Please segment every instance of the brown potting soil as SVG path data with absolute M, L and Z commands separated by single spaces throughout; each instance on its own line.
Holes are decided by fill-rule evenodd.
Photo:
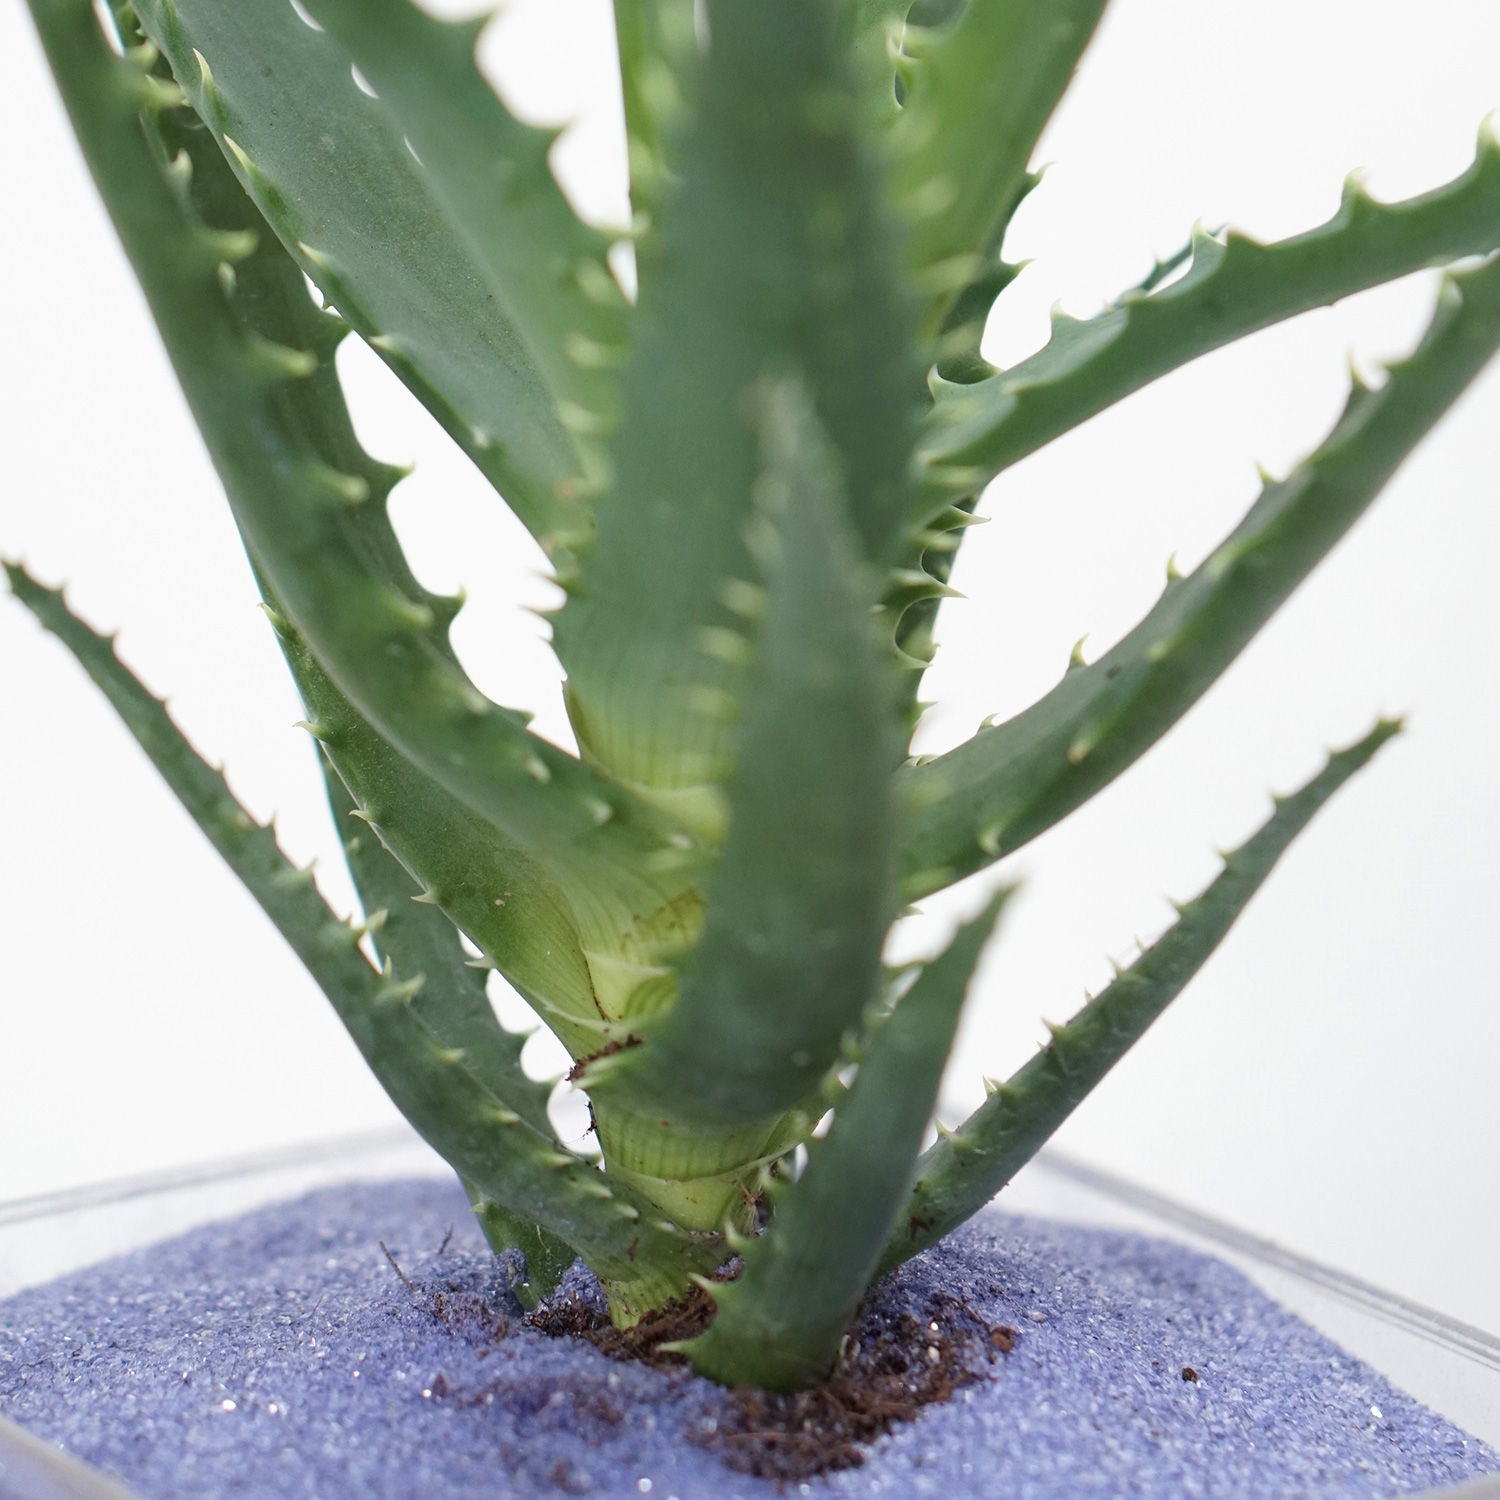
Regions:
M 963 1300 L 940 1293 L 929 1300 L 923 1318 L 906 1311 L 892 1318 L 863 1305 L 831 1371 L 823 1383 L 795 1393 L 768 1392 L 751 1386 L 724 1391 L 724 1408 L 713 1431 L 693 1438 L 737 1470 L 763 1478 L 791 1482 L 863 1463 L 866 1446 L 899 1422 L 910 1420 L 930 1404 L 948 1400 L 957 1389 L 982 1377 L 995 1356 L 1012 1350 L 1017 1335 L 1010 1326 L 988 1324 Z M 702 1333 L 712 1321 L 714 1305 L 705 1291 L 697 1289 L 648 1316 L 629 1329 L 618 1329 L 584 1298 L 564 1297 L 542 1304 L 527 1320 L 546 1335 L 580 1337 L 613 1359 L 639 1361 L 659 1369 L 687 1365 L 687 1357 L 667 1346 Z

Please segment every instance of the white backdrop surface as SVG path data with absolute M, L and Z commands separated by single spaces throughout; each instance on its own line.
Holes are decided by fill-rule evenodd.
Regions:
M 1307 833 L 1190 991 L 1063 1130 L 1069 1150 L 1455 1314 L 1500 1329 L 1493 1247 L 1500 1238 L 1500 994 L 1493 963 L 1500 827 L 1496 558 L 1500 556 L 1500 372 L 1493 371 L 1450 416 L 1354 533 L 1186 721 L 1094 804 L 1008 864 L 1026 885 L 992 954 L 949 1081 L 954 1110 L 977 1099 L 979 1075 L 1008 1073 L 1108 970 L 1213 875 L 1212 849 L 1237 843 L 1330 746 L 1357 738 L 1378 712 L 1409 712 L 1410 727 Z M 0 986 L 0 1198 L 359 1128 L 391 1114 L 312 985 L 64 653 L 13 603 L 0 607 Z M 10 216 L 4 284 L 6 457 L 0 547 L 55 583 L 119 645 L 258 816 L 277 813 L 284 844 L 300 861 L 320 854 L 325 892 L 348 905 L 310 751 L 223 502 L 25 26 L 0 56 Z M 1195 218 L 1279 237 L 1329 217 L 1345 170 L 1361 165 L 1376 196 L 1405 196 L 1455 176 L 1470 159 L 1479 119 L 1499 104 L 1500 9 L 1489 0 L 1204 4 L 1199 0 L 1117 0 L 1040 155 L 1057 164 L 1019 214 L 1007 251 L 1036 261 L 1005 298 L 989 352 L 1007 363 L 1043 341 L 1051 302 L 1088 313 L 1182 243 Z M 1170 553 L 1193 565 L 1254 497 L 1257 459 L 1280 471 L 1316 442 L 1338 413 L 1350 350 L 1363 368 L 1410 346 L 1432 302 L 1433 281 L 1421 276 L 1265 334 L 1164 381 L 1011 471 L 991 492 L 962 560 L 931 688 L 924 748 L 941 748 L 1049 688 L 1079 635 L 1097 655 L 1151 604 Z M 426 417 L 363 350 L 345 357 L 360 428 L 379 457 L 418 463 L 395 510 L 423 581 L 471 591 L 457 640 L 477 680 L 500 700 L 542 709 L 541 727 L 562 734 L 555 673 L 534 619 L 513 606 L 547 597 L 539 556 Z M 486 46 L 503 88 L 534 118 L 581 118 L 557 158 L 585 212 L 620 219 L 623 171 L 603 0 L 516 0 Z M 937 901 L 906 947 L 931 950 L 956 914 L 978 904 L 993 875 Z

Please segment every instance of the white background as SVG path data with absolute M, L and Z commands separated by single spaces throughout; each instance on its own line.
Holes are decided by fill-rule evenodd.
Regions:
M 949 1082 L 955 1107 L 1029 1055 L 1043 1014 L 1059 1019 L 1170 917 L 1163 897 L 1193 895 L 1213 874 L 1212 848 L 1237 843 L 1268 812 L 1267 789 L 1289 789 L 1381 712 L 1409 711 L 1411 729 L 1315 823 L 1190 992 L 1062 1132 L 1068 1149 L 1457 1315 L 1500 1328 L 1495 1278 L 1500 999 L 1494 973 L 1500 669 L 1496 664 L 1500 380 L 1492 373 L 1446 421 L 1350 538 L 1183 725 L 1094 804 L 1010 864 L 1027 885 L 991 958 Z M 92 687 L 22 609 L 0 606 L 0 1198 L 364 1127 L 390 1114 L 314 987 L 162 787 Z M 121 648 L 260 817 L 279 812 L 284 845 L 301 860 L 322 852 L 329 898 L 345 902 L 312 756 L 217 488 L 24 25 L 0 57 L 9 204 L 4 287 L 6 459 L 0 539 L 102 628 L 121 628 Z M 1329 217 L 1345 170 L 1364 165 L 1377 196 L 1407 195 L 1451 178 L 1468 163 L 1480 117 L 1499 104 L 1500 10 L 1491 0 L 1264 0 L 1253 7 L 1185 0 L 1118 0 L 1040 154 L 1057 164 L 1018 217 L 1008 251 L 1037 261 L 1005 299 L 990 353 L 1009 362 L 1040 343 L 1053 300 L 1087 313 L 1181 243 L 1195 218 L 1279 237 Z M 1172 551 L 1189 567 L 1229 528 L 1256 491 L 1254 459 L 1284 469 L 1328 428 L 1342 398 L 1349 350 L 1365 367 L 1410 345 L 1432 300 L 1431 280 L 1420 278 L 1259 337 L 1161 383 L 1005 476 L 965 554 L 931 693 L 930 749 L 963 737 L 989 712 L 1011 712 L 1051 686 L 1079 635 L 1097 655 L 1150 605 Z M 482 686 L 559 724 L 551 661 L 516 599 L 546 597 L 537 555 L 438 431 L 362 350 L 348 350 L 348 372 L 366 440 L 381 458 L 418 461 L 396 514 L 425 582 L 471 590 L 458 640 Z M 487 53 L 526 112 L 584 120 L 558 153 L 580 204 L 606 218 L 623 211 L 606 3 L 521 0 L 489 38 Z M 984 895 L 982 880 L 937 903 L 918 949 Z

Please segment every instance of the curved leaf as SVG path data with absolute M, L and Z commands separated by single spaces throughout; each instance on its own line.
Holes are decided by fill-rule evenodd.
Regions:
M 1157 605 L 1125 637 L 1093 664 L 1076 666 L 1042 699 L 1004 724 L 986 728 L 952 751 L 900 772 L 910 816 L 903 856 L 904 890 L 910 899 L 940 888 L 1012 851 L 1065 816 L 1137 759 L 1196 702 L 1375 498 L 1390 477 L 1500 347 L 1500 261 L 1446 279 L 1432 323 L 1413 355 L 1391 367 L 1386 384 L 1377 390 L 1356 388 L 1339 422 L 1321 446 L 1283 481 L 1269 483 L 1242 522 L 1190 576 L 1171 580 Z
M 455 224 L 407 145 L 399 118 L 355 83 L 349 53 L 330 35 L 307 26 L 286 0 L 141 0 L 134 10 L 267 221 L 327 299 L 377 351 L 492 481 L 534 536 L 573 535 L 580 529 L 577 505 L 568 500 L 584 467 L 573 439 L 558 418 L 555 390 L 532 328 L 517 320 L 515 306 Z M 538 152 L 516 166 L 538 198 L 562 198 Z
M 1065 1025 L 1051 1028 L 1051 1041 L 1006 1083 L 993 1089 L 985 1103 L 955 1131 L 946 1131 L 922 1157 L 910 1199 L 879 1263 L 883 1273 L 941 1238 L 979 1210 L 1026 1163 L 1189 982 L 1220 943 L 1290 843 L 1331 796 L 1400 730 L 1398 722 L 1382 721 L 1356 745 L 1332 755 L 1323 770 L 1297 793 L 1278 800 L 1274 815 L 1248 842 L 1226 857 L 1223 871 L 1201 895 L 1180 909 L 1176 924 Z
M 1232 231 L 1222 238 L 1198 232 L 1183 257 L 1188 265 L 1178 279 L 1132 291 L 1091 319 L 1056 316 L 1050 343 L 1015 366 L 971 385 L 938 381 L 921 447 L 928 474 L 924 506 L 940 509 L 945 494 L 971 495 L 1008 467 L 1124 397 L 1177 368 L 1264 327 L 1433 265 L 1500 249 L 1500 143 L 1487 129 L 1470 168 L 1449 184 L 1413 199 L 1387 204 L 1377 202 L 1351 177 L 1338 212 L 1324 226 L 1266 245 Z
M 604 1278 L 625 1317 L 681 1293 L 689 1276 L 714 1269 L 719 1248 L 709 1236 L 691 1236 L 658 1219 L 658 1210 L 524 1122 L 520 1111 L 531 1107 L 529 1088 L 521 1077 L 514 1100 L 491 1091 L 474 1076 L 461 1049 L 445 1045 L 420 1018 L 411 1003 L 423 980 L 375 970 L 358 947 L 364 932 L 340 921 L 325 905 L 308 872 L 290 866 L 269 829 L 255 824 L 232 796 L 220 775 L 198 756 L 154 697 L 122 666 L 110 643 L 69 612 L 58 592 L 44 588 L 16 565 L 5 565 L 13 592 L 81 661 L 191 816 L 266 913 L 324 992 L 370 1068 L 407 1120 L 464 1178 L 511 1211 L 573 1245 Z M 42 27 L 50 49 L 75 45 L 69 26 L 53 14 Z M 494 1083 L 515 1082 L 510 1074 L 491 1072 Z M 83 16 L 93 26 L 92 9 L 84 3 Z
M 874 1031 L 851 1088 L 838 1103 L 830 1132 L 810 1145 L 807 1166 L 795 1183 L 774 1189 L 775 1212 L 766 1233 L 743 1246 L 744 1270 L 736 1281 L 708 1285 L 718 1309 L 708 1332 L 679 1346 L 702 1373 L 727 1384 L 795 1390 L 827 1373 L 911 1185 L 916 1154 L 928 1125 L 969 982 L 1009 892 L 1004 890 L 976 920 L 962 928 L 942 955 L 928 963 L 890 1016 Z
M 706 930 L 682 965 L 681 993 L 662 1019 L 641 1021 L 644 1043 L 589 1065 L 582 1079 L 601 1106 L 620 1100 L 642 1113 L 670 1114 L 680 1125 L 723 1128 L 772 1117 L 804 1101 L 817 1087 L 876 992 L 881 943 L 894 912 L 892 772 L 901 752 L 891 676 L 870 621 L 874 585 L 840 506 L 837 464 L 799 383 L 790 381 L 768 393 L 764 411 L 766 469 L 760 495 L 766 580 L 766 616 L 757 637 L 732 637 L 750 661 L 728 792 L 729 830 L 723 853 L 708 877 Z
M 800 377 L 833 447 L 860 553 L 880 568 L 890 567 L 907 540 L 911 443 L 923 388 L 891 225 L 883 208 L 877 165 L 859 131 L 863 107 L 839 46 L 829 0 L 768 0 L 753 7 L 710 0 L 708 48 L 690 82 L 677 153 L 682 179 L 666 201 L 649 252 L 660 273 L 644 276 L 631 360 L 624 373 L 624 419 L 610 450 L 615 475 L 599 508 L 597 545 L 583 560 L 580 584 L 555 620 L 554 644 L 569 674 L 569 709 L 584 755 L 713 838 L 730 745 L 722 706 L 734 675 L 700 647 L 706 632 L 739 629 L 735 610 L 755 569 L 744 536 L 761 467 L 752 414 L 763 382 Z
M 1105 0 L 969 0 L 954 17 L 926 26 L 907 22 L 902 43 L 903 106 L 892 121 L 893 194 L 910 219 L 907 258 L 929 299 L 924 331 L 935 337 L 957 305 L 964 306 L 959 342 L 975 350 L 989 304 L 1004 281 L 998 253 L 1010 217 L 1029 186 L 1028 165 L 1038 138 L 1065 90 L 1104 9 Z

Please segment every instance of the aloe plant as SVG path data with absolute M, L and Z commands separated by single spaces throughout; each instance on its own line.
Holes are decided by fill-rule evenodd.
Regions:
M 1183 988 L 1317 809 L 1398 730 L 1385 719 L 1287 798 L 1176 921 L 966 1121 L 923 1149 L 961 1005 L 1007 890 L 930 962 L 892 968 L 882 956 L 904 906 L 993 865 L 1091 798 L 1179 720 L 1353 523 L 1500 345 L 1500 147 L 1487 135 L 1462 176 L 1409 202 L 1377 203 L 1352 179 L 1331 221 L 1280 243 L 1198 232 L 1180 257 L 1089 320 L 1058 317 L 1044 349 L 1006 370 L 984 360 L 980 334 L 1017 270 L 1001 252 L 1038 140 L 1098 22 L 1104 1 L 615 0 L 639 291 L 627 296 L 609 255 L 619 238 L 579 220 L 549 171 L 552 134 L 517 122 L 477 69 L 478 23 L 440 23 L 404 0 L 149 0 L 98 10 L 87 0 L 29 0 L 70 115 L 219 474 L 313 734 L 365 917 L 339 920 L 96 632 L 18 564 L 6 565 L 13 591 L 81 660 L 210 839 L 298 953 L 396 1105 L 460 1175 L 491 1246 L 523 1251 L 530 1298 L 582 1255 L 623 1325 L 700 1286 L 716 1312 L 682 1351 L 709 1377 L 790 1389 L 824 1373 L 863 1289 L 986 1204 Z M 1376 389 L 1356 383 L 1333 431 L 1120 641 L 1024 711 L 934 759 L 908 754 L 936 615 L 981 491 L 1008 467 L 1154 379 L 1267 325 L 1431 265 L 1448 267 L 1430 328 Z M 402 554 L 386 510 L 400 473 L 361 450 L 345 407 L 333 354 L 352 329 L 448 431 L 544 550 L 566 597 L 551 623 L 578 754 L 557 748 L 474 687 L 448 639 L 461 600 L 425 590 Z M 486 991 L 495 970 L 566 1046 L 597 1131 L 598 1159 L 564 1147 Z

